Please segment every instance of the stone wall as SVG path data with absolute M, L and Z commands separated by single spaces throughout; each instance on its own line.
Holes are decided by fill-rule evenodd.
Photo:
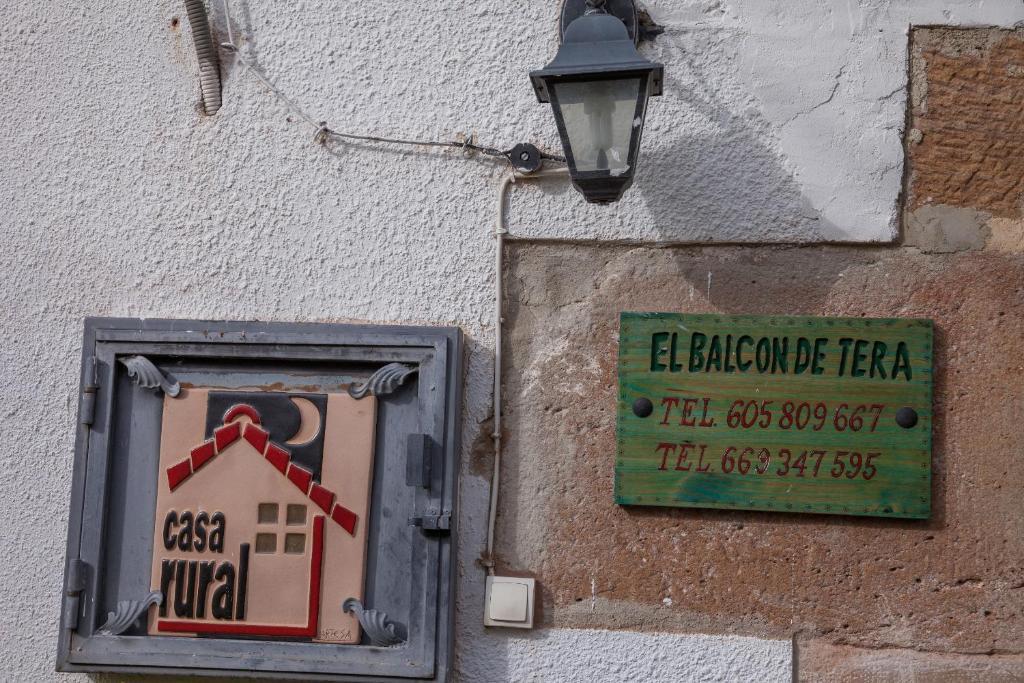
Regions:
M 1019 251 L 1024 247 L 1024 223 L 1021 216 L 1024 193 L 1024 31 L 939 28 L 924 28 L 913 31 L 911 42 L 911 81 L 908 182 L 905 213 L 905 242 L 926 251 L 941 252 L 981 248 L 988 242 L 995 249 Z
M 1024 159 L 1024 83 L 1017 72 L 1024 64 L 1024 34 L 1008 31 L 923 29 L 913 32 L 913 128 L 909 136 L 908 241 L 892 247 L 647 247 L 514 241 L 507 264 L 509 321 L 505 394 L 509 448 L 504 469 L 498 543 L 503 571 L 536 575 L 541 588 L 544 626 L 735 634 L 796 641 L 794 667 L 801 680 L 877 681 L 1020 680 L 1024 675 L 1024 473 L 1018 458 L 1024 446 L 1020 423 L 1024 413 L 1024 250 L 1021 243 Z M 623 310 L 932 318 L 936 325 L 932 518 L 920 522 L 769 513 L 622 507 L 613 504 L 618 313 Z

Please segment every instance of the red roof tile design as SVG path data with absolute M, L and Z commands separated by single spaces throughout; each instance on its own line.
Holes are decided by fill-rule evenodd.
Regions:
M 218 428 L 214 432 L 214 439 L 217 451 L 219 452 L 238 439 L 240 434 L 241 425 L 236 421 Z
M 186 459 L 167 469 L 168 482 L 172 491 L 193 473 L 191 459 Z
M 283 474 L 287 474 L 288 464 L 289 466 L 290 456 L 289 452 L 281 448 L 275 444 L 272 443 L 268 445 L 265 454 L 265 458 L 279 470 Z
M 327 489 L 316 483 L 314 483 L 309 493 L 309 498 L 329 515 L 334 501 L 335 494 Z
M 243 436 L 255 449 L 261 453 L 265 452 L 269 439 L 269 433 L 261 428 L 252 424 L 246 424 Z
M 354 513 L 339 504 L 335 504 L 331 514 L 331 518 L 354 537 L 357 517 Z
M 331 508 L 334 504 L 334 494 L 324 486 L 314 483 L 312 488 L 309 489 L 309 500 L 321 507 L 324 512 L 331 514 Z
M 290 461 L 291 453 L 270 440 L 268 432 L 260 427 L 260 415 L 251 405 L 239 404 L 228 410 L 225 415 L 225 424 L 214 430 L 214 437 L 193 448 L 189 456 L 167 469 L 168 486 L 172 492 L 231 444 L 243 438 L 272 465 L 316 504 L 331 516 L 333 520 L 354 537 L 357 515 L 338 503 L 334 503 L 335 493 L 313 481 L 312 472 Z M 237 419 L 244 415 L 252 421 L 244 426 Z
M 312 483 L 312 473 L 296 464 L 292 463 L 289 467 L 287 474 L 288 479 L 294 483 L 304 495 L 308 495 L 310 487 Z
M 192 472 L 196 471 L 202 467 L 209 460 L 216 455 L 216 451 L 214 441 L 209 440 L 198 446 L 192 449 L 191 454 Z

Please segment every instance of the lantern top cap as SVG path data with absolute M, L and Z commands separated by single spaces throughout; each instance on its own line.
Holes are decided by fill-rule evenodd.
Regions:
M 572 43 L 600 42 L 626 40 L 633 42 L 625 25 L 620 19 L 602 10 L 588 10 L 588 12 L 570 23 L 562 39 L 563 44 Z M 589 16 L 590 21 L 579 21 Z
M 609 14 L 595 13 L 581 16 L 573 21 L 566 29 L 561 46 L 552 61 L 542 69 L 529 73 L 540 102 L 550 102 L 547 80 L 576 79 L 586 77 L 613 77 L 618 74 L 632 73 L 641 74 L 654 74 L 650 86 L 650 96 L 661 95 L 662 65 L 649 61 L 638 52 L 623 21 Z

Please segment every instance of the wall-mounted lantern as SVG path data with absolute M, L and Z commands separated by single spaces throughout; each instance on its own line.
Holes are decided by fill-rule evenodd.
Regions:
M 530 76 L 539 101 L 551 103 L 573 183 L 590 203 L 609 203 L 617 201 L 630 186 L 635 172 L 648 97 L 662 95 L 663 66 L 645 59 L 636 49 L 637 11 L 633 0 L 565 0 L 562 12 L 562 43 L 554 59 L 543 69 L 531 72 Z

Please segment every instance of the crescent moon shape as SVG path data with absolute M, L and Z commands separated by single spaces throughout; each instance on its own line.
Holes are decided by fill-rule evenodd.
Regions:
M 320 431 L 320 414 L 317 406 L 307 399 L 300 397 L 291 397 L 290 399 L 298 409 L 300 414 L 300 425 L 295 435 L 285 443 L 291 445 L 303 445 L 311 441 L 316 438 Z

